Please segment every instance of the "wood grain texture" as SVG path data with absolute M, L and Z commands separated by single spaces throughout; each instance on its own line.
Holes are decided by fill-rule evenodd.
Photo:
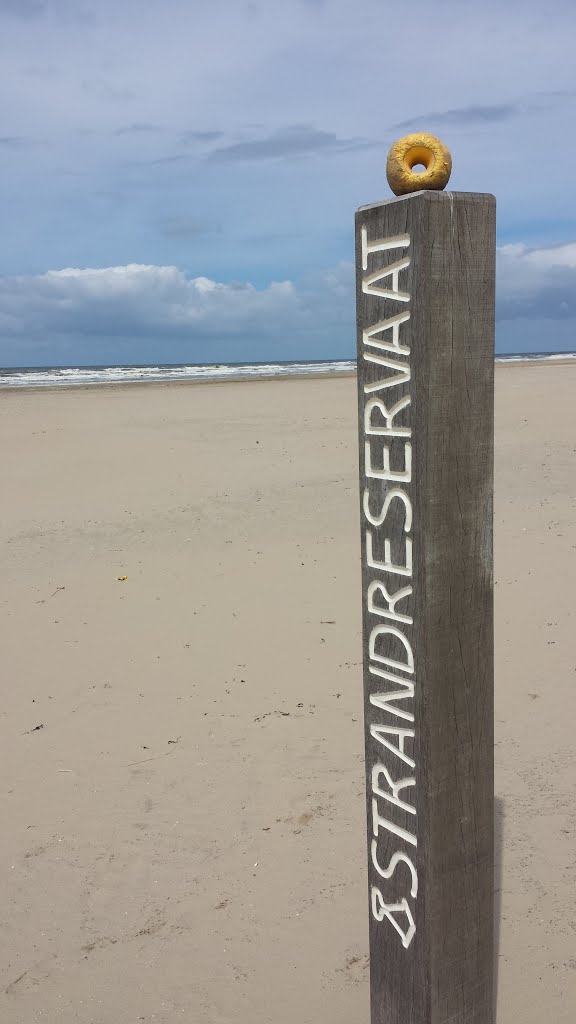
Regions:
M 495 198 L 480 194 L 423 192 L 384 202 L 356 212 L 359 429 L 372 1024 L 493 1024 L 493 581 L 492 582 L 493 374 L 494 374 Z M 390 407 L 409 394 L 411 400 L 391 418 L 392 427 L 410 428 L 410 436 L 365 434 L 366 401 L 376 396 Z M 386 618 L 368 608 L 369 584 L 383 582 L 389 594 L 409 585 L 412 589 L 394 608 L 404 619 Z M 408 301 L 371 293 L 363 286 L 370 274 L 409 257 L 410 264 L 370 287 L 409 294 Z M 396 342 L 405 351 L 378 350 L 372 343 L 393 340 L 392 328 L 363 335 L 371 326 L 408 311 L 411 317 L 399 326 Z M 399 688 L 372 670 L 383 670 L 402 680 L 400 690 L 408 695 L 389 702 L 395 713 L 369 701 L 376 694 Z M 362 228 L 368 242 L 409 235 L 409 244 L 362 254 Z M 414 784 L 396 791 L 382 773 L 376 777 L 376 796 L 372 776 L 374 765 L 388 769 L 392 782 L 412 777 Z M 366 475 L 384 468 L 384 447 L 388 448 L 390 474 L 407 477 L 404 481 Z M 385 411 L 372 406 L 369 424 L 379 430 L 385 425 Z M 381 908 L 407 904 L 409 910 L 390 913 L 404 933 L 405 940 Z M 376 605 L 390 610 L 391 605 L 381 589 L 371 595 Z M 370 728 L 413 729 L 413 738 Z M 403 634 L 405 642 L 393 632 L 375 633 L 375 626 L 393 627 Z M 365 358 L 376 355 L 398 365 L 386 367 Z M 385 496 L 402 489 L 383 515 Z M 368 565 L 367 531 L 372 543 L 372 560 L 381 568 Z M 373 806 L 389 825 L 374 824 Z M 415 882 L 407 857 L 417 873 L 417 896 L 410 894 Z M 411 444 L 412 470 L 408 471 L 406 444 Z M 385 567 L 391 563 L 404 568 L 404 576 Z M 390 378 L 392 383 L 372 392 L 369 389 Z M 414 682 L 414 698 L 401 688 Z M 409 650 L 413 652 L 415 669 L 409 671 Z M 407 543 L 412 540 L 412 568 Z M 399 367 L 408 365 L 410 380 Z M 367 519 L 364 496 L 373 522 Z M 390 660 L 407 667 L 391 668 Z M 416 931 L 410 936 L 411 914 Z

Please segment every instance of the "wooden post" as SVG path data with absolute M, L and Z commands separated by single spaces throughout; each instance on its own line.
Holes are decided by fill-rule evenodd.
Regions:
M 493 603 L 492 554 L 495 201 L 491 195 L 424 191 L 361 208 L 356 215 L 356 243 L 364 671 L 372 1024 L 493 1024 Z

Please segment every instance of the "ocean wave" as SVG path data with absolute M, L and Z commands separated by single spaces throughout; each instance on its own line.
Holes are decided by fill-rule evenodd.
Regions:
M 242 379 L 250 378 L 325 375 L 355 372 L 356 360 L 335 360 L 329 361 L 277 363 L 148 365 L 140 366 L 54 367 L 0 369 L 0 388 L 27 388 L 89 386 L 146 382 Z M 496 356 L 496 363 L 569 360 L 576 359 L 576 352 L 558 353 L 527 353 Z
M 0 387 L 13 388 L 63 387 L 167 381 L 238 379 L 264 377 L 295 376 L 323 374 L 327 375 L 355 371 L 355 361 L 314 362 L 256 364 L 156 365 L 141 366 L 24 368 L 0 370 Z
M 576 352 L 558 352 L 556 353 L 535 353 L 496 355 L 496 362 L 535 362 L 561 360 L 567 360 L 576 359 Z

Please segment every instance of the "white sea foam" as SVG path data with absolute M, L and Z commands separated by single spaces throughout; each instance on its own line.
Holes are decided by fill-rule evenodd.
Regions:
M 92 367 L 40 368 L 20 368 L 0 370 L 0 387 L 11 388 L 64 387 L 109 384 L 123 384 L 152 381 L 216 380 L 258 377 L 296 376 L 314 374 L 333 374 L 355 371 L 355 361 L 315 362 L 255 364 L 237 364 Z
M 56 367 L 0 369 L 0 388 L 26 388 L 59 387 L 124 384 L 152 381 L 218 380 L 265 377 L 304 376 L 314 374 L 330 375 L 356 371 L 356 360 L 333 360 L 312 362 L 185 365 L 111 366 L 89 367 Z M 576 352 L 560 353 L 534 353 L 496 356 L 496 362 L 522 362 L 567 360 L 576 359 Z
M 576 352 L 559 352 L 557 353 L 528 353 L 522 354 L 500 355 L 496 355 L 496 362 L 535 362 L 561 360 L 567 360 L 576 359 Z

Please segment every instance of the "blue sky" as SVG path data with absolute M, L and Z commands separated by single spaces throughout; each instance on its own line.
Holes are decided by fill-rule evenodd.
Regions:
M 349 357 L 354 353 L 353 216 L 356 206 L 389 196 L 385 175 L 386 153 L 393 139 L 422 127 L 439 135 L 453 152 L 452 189 L 494 192 L 498 199 L 498 350 L 576 350 L 576 207 L 571 197 L 576 154 L 576 63 L 573 57 L 576 11 L 573 0 L 412 1 L 409 5 L 373 0 L 0 0 L 0 365 L 207 361 Z

